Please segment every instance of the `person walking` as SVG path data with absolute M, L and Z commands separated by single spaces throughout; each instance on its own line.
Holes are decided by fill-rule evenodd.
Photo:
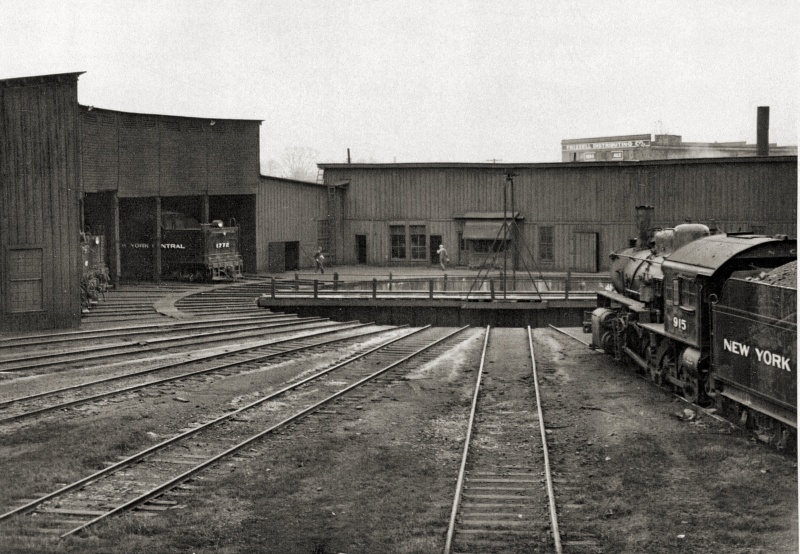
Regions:
M 446 270 L 446 264 L 449 263 L 449 258 L 446 250 L 442 244 L 440 244 L 437 253 L 442 270 Z
M 322 247 L 318 247 L 317 251 L 314 255 L 316 265 L 315 270 L 315 275 L 318 269 L 324 275 L 324 256 L 322 251 Z

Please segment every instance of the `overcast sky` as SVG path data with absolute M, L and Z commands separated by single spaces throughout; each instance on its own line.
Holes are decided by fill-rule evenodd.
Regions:
M 77 95 L 81 104 L 122 111 L 202 117 L 261 119 L 261 159 L 278 159 L 286 147 L 308 147 L 319 151 L 319 162 L 344 162 L 349 147 L 354 161 L 399 162 L 536 162 L 559 161 L 561 139 L 649 133 L 678 134 L 686 141 L 756 141 L 757 106 L 770 106 L 770 142 L 797 145 L 798 1 L 594 1 L 318 0 L 56 1 L 0 0 L 0 78 L 82 71 Z

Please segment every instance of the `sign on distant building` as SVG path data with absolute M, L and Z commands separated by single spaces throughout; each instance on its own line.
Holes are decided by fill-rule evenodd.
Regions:
M 568 144 L 562 145 L 564 150 L 591 150 L 614 149 L 628 148 L 649 147 L 652 141 L 647 140 L 627 140 L 625 141 L 601 142 L 594 142 L 574 144 Z

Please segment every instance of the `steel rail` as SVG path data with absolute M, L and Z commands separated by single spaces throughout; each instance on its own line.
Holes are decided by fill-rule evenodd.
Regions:
M 484 366 L 490 331 L 490 326 L 487 326 L 480 362 L 468 423 L 461 463 L 457 481 L 456 488 L 446 539 L 444 550 L 444 554 L 449 554 L 451 550 L 455 527 L 458 509 L 461 501 L 465 476 L 468 453 L 472 435 L 480 387 Z
M 300 339 L 310 338 L 332 333 L 364 325 L 356 325 L 355 321 L 349 322 L 336 322 L 316 327 L 300 329 L 301 331 L 323 329 L 340 325 L 346 326 L 335 329 L 278 340 L 260 342 L 253 345 L 245 346 L 212 354 L 208 354 L 192 358 L 155 366 L 150 368 L 122 375 L 109 377 L 52 390 L 21 397 L 14 398 L 0 402 L 0 408 L 15 403 L 33 400 L 39 398 L 81 388 L 87 386 L 99 384 L 130 377 L 140 376 L 159 371 L 178 367 L 189 364 L 215 359 L 294 341 Z
M 591 344 L 586 342 L 580 338 L 573 335 L 565 331 L 550 324 L 549 327 L 558 332 L 570 337 L 579 342 L 593 349 L 594 349 Z
M 186 329 L 199 328 L 208 324 L 214 324 L 220 327 L 227 327 L 247 324 L 260 321 L 271 321 L 289 315 L 281 312 L 273 312 L 259 316 L 254 316 L 208 319 L 151 324 L 147 325 L 114 327 L 56 333 L 6 337 L 0 337 L 0 349 L 20 347 L 35 345 L 69 342 L 87 337 L 92 338 L 107 338 L 123 336 L 153 334 L 161 332 L 168 332 Z
M 336 393 L 304 409 L 276 424 L 250 437 L 219 454 L 201 463 L 178 476 L 123 504 L 61 535 L 61 538 L 74 534 L 100 521 L 118 513 L 129 510 L 150 500 L 179 485 L 207 467 L 247 446 L 274 431 L 298 420 L 324 405 L 357 388 L 416 356 L 432 348 L 468 328 L 470 326 L 464 326 L 429 344 L 348 386 Z M 427 326 L 401 337 L 401 339 L 431 327 Z M 337 365 L 326 371 L 326 373 L 353 361 L 351 360 Z
M 392 329 L 377 330 L 359 335 L 333 339 L 289 349 L 273 353 L 260 355 L 237 361 L 229 362 L 195 371 L 154 381 L 134 385 L 45 407 L 0 419 L 0 424 L 7 423 L 48 412 L 94 401 L 116 395 L 123 394 L 149 387 L 198 376 L 242 365 L 265 360 L 330 344 L 386 332 Z M 20 398 L 5 402 L 1 406 L 16 402 L 26 401 L 44 396 L 70 391 L 95 385 L 144 375 L 167 369 L 173 368 L 203 359 L 197 359 L 159 367 L 120 376 L 117 376 L 47 392 Z M 365 324 L 351 325 L 315 334 L 299 337 L 300 340 L 338 332 L 366 327 L 373 324 Z M 271 343 L 250 349 L 254 350 L 296 340 L 299 338 L 295 338 Z M 231 355 L 232 351 L 221 355 Z
M 545 475 L 549 504 L 550 517 L 556 554 L 562 554 L 562 548 L 554 493 L 546 436 L 546 431 L 541 404 L 540 394 L 532 336 L 531 326 L 527 327 L 528 338 L 532 367 L 532 372 L 539 424 L 540 429 L 545 470 Z
M 317 321 L 328 320 L 329 318 L 312 317 L 302 318 L 287 316 L 285 318 L 263 325 L 245 325 L 243 329 L 234 330 L 230 329 L 169 337 L 161 337 L 138 342 L 133 344 L 129 342 L 117 342 L 109 344 L 92 346 L 65 351 L 49 352 L 12 358 L 0 358 L 0 371 L 15 371 L 37 367 L 44 367 L 71 362 L 67 360 L 55 360 L 48 362 L 27 365 L 19 365 L 3 368 L 3 366 L 17 362 L 22 362 L 74 356 L 80 356 L 80 359 L 96 359 L 116 355 L 112 353 L 85 356 L 83 354 L 117 350 L 134 352 L 148 349 L 149 346 L 156 346 L 164 349 L 166 344 L 184 341 L 204 342 L 203 339 L 236 334 L 244 334 L 244 336 L 257 335 L 263 330 L 280 328 Z
M 426 329 L 431 326 L 427 326 L 390 340 L 363 353 L 357 355 L 319 373 L 310 376 L 300 381 L 254 401 L 238 409 L 199 426 L 174 436 L 128 457 L 90 475 L 12 510 L 0 515 L 0 521 L 4 521 L 12 516 L 28 512 L 45 502 L 63 494 L 82 487 L 100 478 L 136 463 L 148 456 L 183 439 L 191 436 L 213 425 L 231 418 L 244 411 L 276 397 L 343 366 L 371 353 Z

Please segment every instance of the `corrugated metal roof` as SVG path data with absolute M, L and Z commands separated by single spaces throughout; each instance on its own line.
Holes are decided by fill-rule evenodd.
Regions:
M 724 264 L 733 258 L 751 249 L 770 243 L 783 243 L 792 242 L 796 246 L 796 240 L 781 239 L 752 235 L 712 235 L 692 242 L 676 250 L 663 264 L 663 269 L 686 270 L 694 267 L 694 272 L 703 275 L 711 275 Z

